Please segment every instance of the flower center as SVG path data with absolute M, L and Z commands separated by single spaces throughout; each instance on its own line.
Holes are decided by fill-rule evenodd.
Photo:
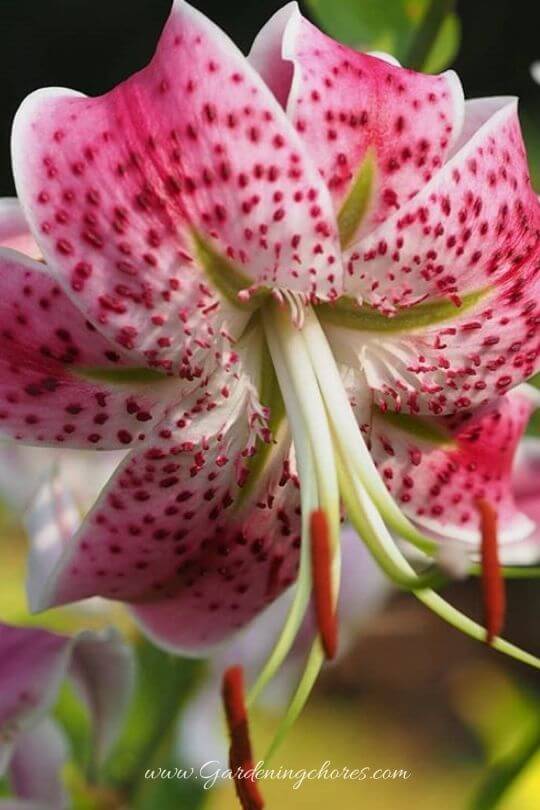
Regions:
M 475 639 L 486 640 L 486 631 L 451 606 L 432 589 L 443 585 L 448 576 L 428 558 L 438 557 L 439 545 L 420 532 L 399 509 L 378 473 L 355 416 L 339 370 L 324 331 L 313 308 L 305 307 L 302 319 L 292 318 L 286 306 L 274 300 L 266 300 L 260 311 L 264 335 L 291 429 L 298 473 L 301 484 L 302 536 L 299 576 L 292 606 L 273 651 L 248 696 L 248 706 L 252 705 L 282 664 L 290 650 L 307 610 L 313 590 L 318 633 L 296 692 L 265 759 L 271 756 L 302 709 L 326 657 L 332 658 L 337 643 L 336 606 L 340 576 L 340 511 L 342 502 L 349 520 L 379 565 L 396 585 L 415 592 L 420 600 L 446 621 Z M 496 636 L 502 622 L 502 608 L 489 612 L 490 606 L 502 604 L 500 598 L 485 599 L 489 641 L 498 649 L 538 668 L 540 662 Z M 428 567 L 418 572 L 410 565 L 397 545 L 393 535 L 399 536 L 422 552 Z M 493 533 L 485 530 L 483 534 L 489 538 Z

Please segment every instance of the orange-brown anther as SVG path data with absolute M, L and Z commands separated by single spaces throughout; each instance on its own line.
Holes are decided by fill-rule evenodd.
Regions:
M 334 601 L 332 583 L 332 554 L 327 516 L 323 509 L 313 510 L 310 520 L 311 552 L 315 607 L 318 630 L 326 657 L 331 660 L 335 657 L 337 651 L 338 635 L 337 617 Z
M 480 513 L 481 535 L 482 586 L 486 628 L 487 632 L 486 640 L 488 644 L 492 643 L 494 638 L 500 634 L 504 621 L 506 605 L 505 584 L 502 576 L 498 553 L 497 512 L 490 503 L 482 499 L 478 499 L 476 505 Z
M 254 765 L 250 739 L 247 712 L 244 693 L 243 672 L 241 667 L 236 666 L 228 669 L 224 674 L 223 679 L 222 692 L 228 728 L 231 742 L 229 756 L 229 763 L 233 776 L 237 795 L 243 810 L 263 810 L 264 802 L 259 790 L 253 771 Z

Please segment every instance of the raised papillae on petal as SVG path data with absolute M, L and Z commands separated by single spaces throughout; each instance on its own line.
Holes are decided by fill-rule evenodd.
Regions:
M 216 271 L 227 281 L 227 263 L 237 282 L 248 290 L 277 286 L 293 289 L 310 297 L 334 298 L 341 290 L 339 247 L 331 199 L 292 125 L 260 77 L 223 33 L 195 9 L 177 0 L 150 65 L 101 98 L 88 98 L 72 91 L 56 89 L 39 90 L 25 100 L 15 119 L 12 142 L 14 171 L 19 196 L 46 261 L 59 270 L 63 285 L 93 323 L 126 349 L 141 352 L 150 364 L 171 368 L 177 361 L 193 374 L 201 351 L 209 353 L 220 334 L 235 337 L 245 324 L 247 315 L 235 312 L 215 285 Z
M 387 487 L 405 513 L 437 537 L 478 544 L 480 540 L 480 517 L 477 506 L 478 500 L 487 500 L 497 512 L 499 526 L 499 540 L 501 544 L 522 540 L 533 531 L 534 525 L 516 504 L 512 482 L 513 463 L 517 447 L 523 435 L 532 407 L 528 399 L 516 392 L 500 398 L 493 403 L 474 412 L 440 419 L 414 417 L 406 414 L 378 413 L 374 416 L 371 437 L 371 451 Z
M 141 444 L 163 416 L 178 386 L 165 376 L 148 370 L 146 379 L 128 365 L 125 354 L 99 333 L 74 305 L 45 266 L 5 248 L 0 255 L 0 434 L 30 444 L 49 444 L 80 448 L 109 449 Z
M 415 413 L 448 414 L 473 407 L 500 395 L 533 374 L 539 363 L 540 233 L 540 205 L 531 185 L 514 99 L 496 99 L 469 103 L 465 125 L 466 139 L 445 167 L 405 206 L 375 231 L 350 249 L 346 263 L 346 284 L 349 295 L 347 334 L 334 336 L 334 343 L 361 357 L 368 381 L 383 407 Z M 355 307 L 354 296 L 361 296 L 365 304 Z M 331 319 L 335 324 L 339 306 Z
M 153 444 L 129 456 L 113 478 L 53 572 L 39 601 L 41 606 L 64 603 L 97 594 L 131 603 L 145 631 L 162 646 L 188 651 L 204 650 L 246 623 L 296 579 L 300 541 L 299 495 L 296 477 L 288 462 L 287 443 L 275 445 L 271 459 L 265 455 L 265 443 L 253 442 L 245 417 L 246 400 L 239 386 L 240 395 L 226 422 L 209 436 L 195 443 L 186 439 L 192 413 L 180 412 L 169 427 L 162 427 Z M 258 453 L 265 457 L 265 470 L 258 470 Z M 250 476 L 256 474 L 258 480 L 251 486 Z
M 279 97 L 283 97 L 283 61 L 293 63 L 294 71 L 286 104 L 289 116 L 299 131 L 331 191 L 340 220 L 342 242 L 346 247 L 356 235 L 367 232 L 398 209 L 423 187 L 442 165 L 461 128 L 463 117 L 463 94 L 457 76 L 452 72 L 437 76 L 428 76 L 401 68 L 382 59 L 355 51 L 329 38 L 301 16 L 294 3 L 276 15 L 261 32 L 249 57 Z M 278 87 L 274 87 L 276 74 L 280 79 Z M 359 196 L 364 204 L 358 206 Z M 358 184 L 363 188 L 359 195 Z

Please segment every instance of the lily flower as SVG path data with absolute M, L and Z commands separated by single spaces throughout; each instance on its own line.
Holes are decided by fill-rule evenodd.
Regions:
M 200 654 L 246 624 L 298 578 L 297 594 L 280 640 L 251 695 L 252 700 L 285 658 L 309 602 L 313 572 L 324 626 L 332 633 L 339 578 L 340 498 L 365 543 L 397 582 L 416 591 L 441 581 L 437 569 L 417 576 L 394 545 L 388 529 L 423 549 L 434 550 L 391 497 L 367 448 L 372 403 L 391 413 L 453 417 L 490 402 L 533 374 L 538 368 L 540 206 L 531 188 L 514 98 L 479 99 L 466 103 L 454 72 L 428 77 L 335 43 L 302 18 L 295 3 L 279 11 L 258 36 L 248 61 L 212 22 L 182 0 L 176 0 L 151 63 L 99 99 L 58 88 L 41 89 L 24 100 L 13 126 L 13 168 L 19 199 L 45 265 L 7 250 L 0 257 L 1 310 L 0 419 L 4 433 L 24 443 L 131 451 L 33 599 L 41 609 L 97 594 L 129 603 L 144 630 L 165 648 Z M 477 638 L 484 632 L 429 591 L 421 590 L 433 609 Z M 292 707 L 293 715 L 305 699 L 324 654 L 316 644 Z M 241 681 L 235 672 L 228 682 L 230 716 L 242 722 Z M 495 647 L 537 663 L 498 638 Z
M 60 810 L 70 805 L 63 785 L 61 771 L 69 756 L 64 733 L 58 724 L 49 716 L 63 681 L 69 677 L 89 711 L 93 724 L 93 754 L 96 764 L 103 762 L 116 738 L 129 701 L 133 680 L 133 663 L 129 649 L 114 631 L 84 632 L 73 639 L 40 629 L 0 625 L 0 655 L 2 662 L 0 673 L 0 777 L 7 771 L 15 798 L 0 800 L 0 807 Z

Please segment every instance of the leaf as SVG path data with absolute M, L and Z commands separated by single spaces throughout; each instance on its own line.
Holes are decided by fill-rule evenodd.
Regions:
M 353 0 L 306 0 L 307 7 L 329 35 L 347 44 L 362 50 L 379 48 L 380 42 L 385 42 L 395 55 L 395 47 L 401 36 L 406 35 L 410 27 L 411 23 L 404 0 Z
M 455 60 L 460 46 L 461 34 L 461 24 L 457 14 L 450 14 L 446 18 L 441 27 L 424 65 L 423 70 L 428 73 L 437 73 L 442 71 Z
M 359 50 L 367 51 L 372 50 L 385 51 L 393 55 L 406 66 L 408 53 L 416 34 L 424 20 L 433 0 L 306 0 L 306 4 L 315 19 L 330 36 Z M 456 14 L 450 13 L 445 18 L 437 33 L 422 67 L 425 72 L 439 72 L 449 65 L 455 57 L 459 47 L 461 32 L 460 22 Z
M 204 665 L 200 660 L 186 659 L 163 652 L 142 638 L 136 645 L 137 674 L 135 695 L 123 731 L 106 768 L 107 781 L 122 792 L 130 796 L 138 795 L 139 788 L 145 785 L 144 775 L 146 770 L 156 765 L 161 766 L 169 760 L 180 711 L 203 673 Z

